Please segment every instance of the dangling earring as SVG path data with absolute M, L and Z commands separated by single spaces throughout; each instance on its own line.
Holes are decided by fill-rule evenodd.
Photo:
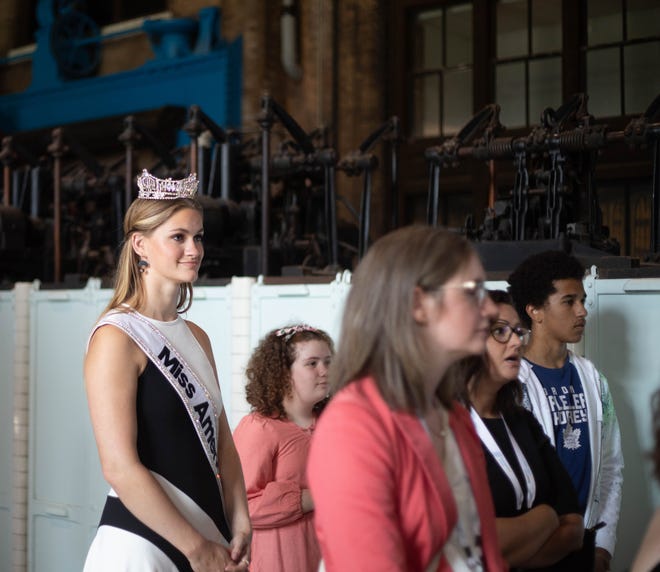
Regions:
M 137 264 L 140 273 L 144 273 L 147 272 L 149 265 L 148 261 L 144 259 L 140 259 Z

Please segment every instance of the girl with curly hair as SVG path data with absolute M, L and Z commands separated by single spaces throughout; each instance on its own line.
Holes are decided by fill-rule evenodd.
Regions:
M 320 551 L 314 531 L 314 506 L 307 483 L 306 468 L 309 446 L 318 415 L 328 397 L 328 370 L 334 351 L 333 342 L 326 332 L 304 324 L 298 324 L 272 331 L 263 338 L 251 356 L 246 371 L 246 397 L 253 411 L 241 420 L 234 433 L 234 439 L 242 462 L 247 488 L 249 511 L 253 527 L 251 572 L 307 572 L 317 570 L 320 560 Z

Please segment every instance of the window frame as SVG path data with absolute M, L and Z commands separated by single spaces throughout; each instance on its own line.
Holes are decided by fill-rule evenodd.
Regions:
M 424 139 L 454 135 L 456 132 L 447 133 L 445 129 L 445 84 L 446 74 L 469 70 L 471 74 L 472 91 L 471 98 L 474 103 L 474 3 L 469 0 L 447 0 L 443 2 L 426 3 L 431 5 L 417 5 L 409 9 L 406 16 L 405 47 L 409 64 L 407 74 L 407 83 L 410 87 L 407 99 L 408 104 L 407 115 L 409 119 L 407 133 L 410 137 Z M 415 20 L 421 13 L 442 10 L 442 61 L 440 65 L 426 68 L 422 67 L 416 68 L 414 64 L 413 33 Z M 447 65 L 447 13 L 451 8 L 460 5 L 469 5 L 470 9 L 472 33 L 472 57 L 470 63 L 462 62 L 455 65 Z M 436 134 L 426 135 L 415 131 L 415 97 L 417 81 L 429 77 L 438 79 L 439 96 L 438 101 L 438 121 Z
M 557 0 L 562 7 L 562 14 L 560 21 L 562 41 L 560 50 L 537 52 L 533 52 L 533 6 L 534 0 L 523 0 L 527 4 L 526 23 L 527 28 L 526 35 L 527 53 L 523 55 L 503 57 L 498 57 L 496 46 L 493 52 L 493 58 L 494 80 L 492 90 L 493 101 L 496 101 L 497 85 L 497 71 L 499 66 L 518 63 L 522 63 L 524 71 L 524 110 L 525 124 L 509 126 L 513 129 L 523 129 L 528 128 L 538 122 L 530 121 L 530 62 L 554 59 L 559 58 L 561 71 L 560 76 L 561 80 L 560 91 L 562 95 L 561 99 L 565 101 L 564 80 L 564 13 L 562 0 Z M 494 9 L 493 32 L 494 41 L 497 42 L 497 8 Z M 562 101 L 554 102 L 548 106 L 560 106 Z
M 588 93 L 587 89 L 589 76 L 588 63 L 588 54 L 614 48 L 618 51 L 619 76 L 618 81 L 620 103 L 618 112 L 614 115 L 600 116 L 604 119 L 615 117 L 639 115 L 639 111 L 627 111 L 626 106 L 626 72 L 625 51 L 627 47 L 638 45 L 650 44 L 655 42 L 660 43 L 660 34 L 638 38 L 628 39 L 628 0 L 618 0 L 621 8 L 621 39 L 590 45 L 588 35 L 589 13 L 588 15 L 589 0 L 584 0 L 584 31 L 580 45 L 580 50 L 584 61 L 583 90 Z

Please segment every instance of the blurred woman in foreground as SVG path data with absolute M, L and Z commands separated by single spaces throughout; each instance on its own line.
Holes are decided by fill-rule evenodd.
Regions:
M 484 290 L 485 273 L 477 255 L 466 239 L 437 228 L 418 226 L 400 229 L 376 241 L 357 268 L 344 310 L 340 343 L 330 374 L 333 396 L 318 424 L 311 446 L 308 474 L 316 509 L 316 528 L 327 572 L 402 571 L 493 571 L 506 569 L 498 549 L 493 511 L 481 447 L 466 410 L 453 400 L 454 388 L 440 382 L 450 364 L 463 357 L 483 353 L 496 308 Z

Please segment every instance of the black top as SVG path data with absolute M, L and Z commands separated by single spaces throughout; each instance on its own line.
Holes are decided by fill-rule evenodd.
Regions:
M 580 512 L 576 493 L 569 476 L 559 459 L 555 450 L 538 422 L 532 414 L 523 408 L 517 408 L 514 412 L 505 416 L 508 427 L 526 458 L 536 481 L 536 495 L 533 505 L 546 504 L 552 506 L 558 515 Z M 513 486 L 492 455 L 484 445 L 488 478 L 491 489 L 497 517 L 515 517 L 527 511 L 524 503 L 520 511 L 516 507 L 516 499 Z M 526 489 L 522 471 L 515 455 L 502 420 L 498 419 L 482 419 L 516 474 L 524 491 Z
M 212 470 L 186 408 L 177 392 L 150 359 L 143 373 L 138 379 L 136 402 L 137 430 L 137 449 L 140 460 L 148 469 L 158 474 L 188 496 L 215 524 L 228 542 L 232 537 L 224 514 L 223 501 L 215 474 Z M 190 563 L 183 553 L 140 521 L 127 509 L 120 499 L 114 496 L 108 496 L 101 518 L 100 525 L 107 525 L 130 532 L 144 538 L 159 548 L 169 557 L 180 572 L 193 572 Z

